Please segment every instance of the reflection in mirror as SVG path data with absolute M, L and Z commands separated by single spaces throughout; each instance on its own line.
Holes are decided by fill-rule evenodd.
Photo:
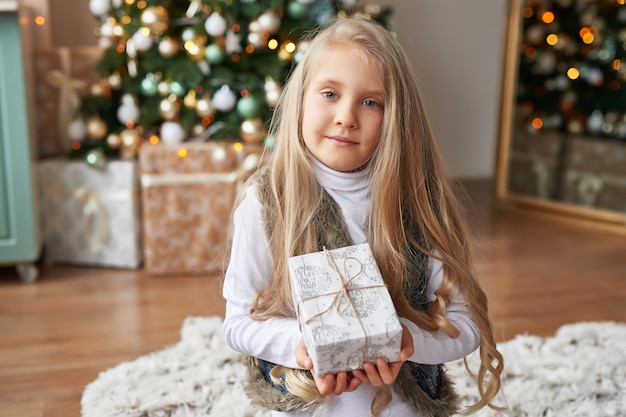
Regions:
M 497 173 L 497 193 L 501 201 L 530 206 L 555 214 L 577 216 L 625 225 L 626 221 L 626 0 L 511 0 L 503 79 L 502 114 Z

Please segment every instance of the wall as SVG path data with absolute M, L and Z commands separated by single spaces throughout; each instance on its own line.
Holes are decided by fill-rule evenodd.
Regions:
M 415 69 L 432 124 L 451 172 L 459 177 L 472 178 L 491 177 L 494 172 L 499 110 L 501 63 L 505 34 L 506 1 L 480 0 L 465 1 L 451 0 L 387 0 L 379 3 L 392 6 L 397 24 L 398 38 L 406 51 Z
M 457 176 L 467 178 L 484 178 L 493 176 L 499 112 L 499 96 L 502 58 L 507 1 L 481 0 L 464 1 L 456 0 L 377 0 L 379 4 L 393 7 L 399 40 L 407 52 L 416 71 L 428 112 L 450 170 Z M 75 46 L 96 43 L 93 33 L 95 22 L 88 9 L 88 2 L 84 0 L 55 0 L 51 17 L 53 25 L 53 39 L 57 45 Z M 40 0 L 25 0 L 32 2 Z

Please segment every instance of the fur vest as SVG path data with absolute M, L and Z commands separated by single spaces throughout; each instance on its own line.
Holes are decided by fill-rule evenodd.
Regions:
M 397 378 L 393 385 L 395 392 L 421 415 L 425 417 L 441 417 L 450 416 L 458 412 L 458 397 L 453 388 L 453 384 L 445 373 L 443 365 L 424 365 L 407 361 L 403 365 Z M 318 403 L 308 403 L 288 391 L 284 385 L 284 380 L 278 381 L 271 379 L 269 375 L 274 364 L 257 358 L 247 357 L 245 361 L 248 370 L 247 381 L 245 389 L 254 404 L 273 410 L 287 412 L 305 411 L 316 407 Z M 324 247 L 331 249 L 352 245 L 338 205 L 324 190 L 322 203 L 314 220 L 318 226 L 318 246 L 320 251 Z M 427 282 L 427 258 L 418 249 L 410 247 L 407 256 L 411 258 L 412 269 L 409 274 L 413 282 L 405 289 L 407 297 L 415 309 L 424 310 L 428 306 L 423 297 Z M 259 196 L 263 209 L 266 233 L 271 237 L 274 222 L 275 202 L 269 188 L 269 177 L 267 169 L 259 177 Z M 305 371 L 308 377 L 312 378 L 309 371 Z

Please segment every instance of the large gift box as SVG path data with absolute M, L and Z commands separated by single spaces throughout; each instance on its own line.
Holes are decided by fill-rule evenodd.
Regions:
M 591 207 L 603 208 L 622 212 L 626 212 L 626 142 L 603 140 L 595 138 L 573 137 L 568 140 L 565 157 L 563 182 L 561 198 L 564 201 Z
M 62 159 L 43 160 L 38 165 L 42 215 L 44 230 L 44 261 L 48 263 L 65 263 L 106 266 L 125 268 L 138 268 L 142 261 L 139 187 L 137 163 L 133 161 L 109 161 L 103 170 L 93 168 L 84 161 Z
M 517 131 L 513 134 L 510 158 L 509 179 L 508 189 L 511 193 L 542 198 L 554 198 L 558 195 L 560 180 L 560 172 L 564 143 L 564 135 L 558 132 L 529 133 L 524 131 Z
M 368 244 L 362 244 L 297 256 L 288 259 L 294 303 L 305 344 L 316 375 L 361 369 L 364 362 L 373 362 L 380 356 L 389 362 L 398 361 L 401 345 L 402 329 L 391 298 Z
M 36 50 L 33 56 L 34 79 L 35 85 L 34 92 L 36 109 L 35 116 L 40 156 L 45 157 L 60 156 L 66 154 L 71 145 L 67 132 L 68 125 L 78 114 L 82 97 L 89 92 L 89 87 L 99 79 L 96 69 L 97 64 L 102 57 L 103 51 L 100 47 L 82 47 L 72 48 L 62 47 L 48 50 Z
M 145 143 L 140 149 L 138 154 L 141 176 L 145 263 L 147 271 L 154 274 L 219 272 L 225 267 L 230 219 L 235 199 L 241 185 L 258 167 L 262 160 L 264 145 L 233 142 L 206 142 L 175 145 Z

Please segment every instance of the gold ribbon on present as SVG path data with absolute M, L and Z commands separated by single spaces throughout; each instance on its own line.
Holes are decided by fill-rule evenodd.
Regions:
M 255 154 L 250 154 L 244 160 L 238 170 L 230 172 L 223 172 L 177 173 L 147 174 L 142 174 L 140 179 L 142 187 L 168 186 L 173 185 L 213 184 L 216 183 L 235 183 L 237 190 L 251 174 L 253 170 L 257 168 L 259 163 L 259 156 Z
M 135 193 L 129 190 L 123 191 L 115 191 L 99 192 L 87 187 L 81 187 L 73 189 L 50 186 L 42 189 L 43 194 L 54 196 L 71 197 L 82 206 L 83 221 L 87 244 L 90 252 L 94 253 L 98 251 L 100 247 L 107 244 L 110 237 L 110 220 L 105 206 L 102 200 L 121 201 L 132 199 Z
M 87 241 L 89 249 L 92 253 L 96 252 L 100 244 L 106 244 L 109 239 L 109 217 L 103 204 L 97 193 L 86 187 L 82 187 L 74 190 L 72 194 L 73 198 L 83 207 L 83 219 L 86 232 L 92 230 L 92 233 L 87 233 Z
M 334 308 L 341 317 L 347 309 L 351 309 L 354 313 L 356 319 L 364 335 L 364 346 L 361 364 L 365 362 L 367 358 L 369 342 L 369 335 L 350 296 L 350 291 L 362 290 L 366 289 L 387 287 L 383 284 L 377 284 L 366 286 L 354 287 L 350 287 L 351 282 L 359 276 L 363 271 L 363 266 L 357 258 L 351 257 L 345 257 L 343 267 L 344 271 L 343 275 L 339 270 L 329 251 L 324 246 L 323 251 L 329 265 L 338 278 L 341 288 L 336 291 L 304 298 L 300 300 L 297 307 L 299 318 L 300 314 L 300 308 L 302 304 L 308 301 L 324 297 L 332 296 L 333 298 L 328 307 L 324 310 L 306 319 L 304 323 L 308 324 L 312 321 L 324 315 Z M 347 261 L 354 260 L 359 264 L 359 270 L 351 277 L 348 273 Z M 342 309 L 341 304 L 344 298 L 347 303 L 346 307 Z
M 53 86 L 58 88 L 60 92 L 59 100 L 58 119 L 58 124 L 59 136 L 66 151 L 70 148 L 67 139 L 67 129 L 71 121 L 75 118 L 81 102 L 79 94 L 85 87 L 85 83 L 80 80 L 71 78 L 71 53 L 69 48 L 59 48 L 58 53 L 60 60 L 60 70 L 53 70 L 48 73 L 46 77 L 47 82 Z

